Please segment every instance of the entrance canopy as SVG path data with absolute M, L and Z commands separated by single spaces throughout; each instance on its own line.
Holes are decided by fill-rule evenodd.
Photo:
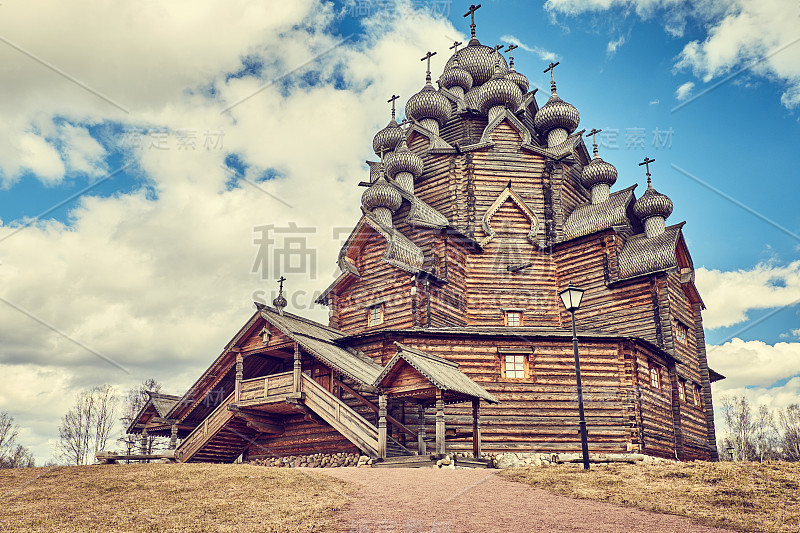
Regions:
M 405 398 L 429 405 L 435 404 L 437 397 L 437 390 L 441 392 L 445 403 L 459 403 L 481 398 L 490 403 L 499 403 L 499 401 L 483 388 L 460 371 L 458 363 L 395 342 L 398 352 L 385 366 L 373 385 L 384 392 L 388 398 Z

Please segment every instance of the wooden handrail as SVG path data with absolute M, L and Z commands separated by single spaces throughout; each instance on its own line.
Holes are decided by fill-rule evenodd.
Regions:
M 378 413 L 379 408 L 356 391 L 347 385 L 335 378 L 333 378 L 333 382 L 360 401 L 374 412 Z M 417 432 L 411 430 L 402 423 L 390 415 L 387 414 L 386 419 L 395 426 L 415 439 L 417 438 Z

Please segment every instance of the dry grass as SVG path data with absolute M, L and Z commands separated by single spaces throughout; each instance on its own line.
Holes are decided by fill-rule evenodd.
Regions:
M 536 467 L 509 469 L 501 473 L 513 480 L 527 483 L 551 492 L 578 498 L 590 499 L 688 517 L 704 524 L 744 531 L 787 532 L 800 532 L 800 464 L 781 462 L 751 463 L 696 463 L 655 463 L 631 465 L 592 466 L 592 470 L 585 472 L 576 465 L 552 467 Z
M 93 532 L 150 531 L 303 532 L 332 530 L 334 526 L 333 513 L 348 501 L 344 484 L 330 477 L 293 469 L 266 468 L 246 465 L 174 464 L 149 464 L 0 470 L 0 531 Z

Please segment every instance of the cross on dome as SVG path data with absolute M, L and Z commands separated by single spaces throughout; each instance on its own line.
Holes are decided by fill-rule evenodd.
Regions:
M 560 62 L 550 62 L 548 68 L 543 71 L 545 73 L 550 72 L 551 76 L 551 92 L 555 92 L 556 88 L 556 85 L 554 79 L 554 68 L 560 64 Z
M 649 170 L 649 164 L 656 161 L 654 160 L 656 159 L 650 159 L 649 157 L 645 157 L 644 161 L 641 163 L 639 163 L 639 166 L 645 165 L 646 167 L 646 171 L 647 181 L 648 185 L 651 185 L 651 174 Z
M 428 51 L 425 56 L 420 60 L 423 61 L 427 61 L 426 76 L 426 82 L 430 83 L 431 79 L 430 60 L 431 57 L 437 54 L 437 52 L 434 52 Z
M 470 26 L 471 30 L 471 36 L 474 40 L 476 38 L 476 34 L 475 30 L 476 26 L 474 20 L 474 15 L 475 11 L 481 7 L 481 4 L 476 5 L 472 4 L 469 9 L 468 12 L 463 15 L 464 17 L 471 16 L 471 22 Z
M 596 140 L 596 134 L 602 132 L 602 130 L 593 128 L 590 132 L 586 133 L 585 137 L 591 136 L 593 141 L 593 155 L 596 156 L 598 155 L 598 146 Z
M 395 105 L 395 101 L 400 97 L 397 95 L 393 94 L 391 98 L 387 101 L 387 103 L 391 103 L 392 107 L 392 119 L 395 119 L 396 114 Z

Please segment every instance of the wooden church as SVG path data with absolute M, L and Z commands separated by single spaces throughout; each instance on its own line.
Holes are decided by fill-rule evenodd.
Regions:
M 429 66 L 423 88 L 407 100 L 403 122 L 396 122 L 392 97 L 392 119 L 372 140 L 379 162 L 371 162 L 359 219 L 338 256 L 341 274 L 317 301 L 330 307 L 327 326 L 284 311 L 283 285 L 272 307 L 262 305 L 182 398 L 155 395 L 128 429 L 130 433 L 171 436 L 177 460 L 218 462 L 317 453 L 356 452 L 377 459 L 459 453 L 477 458 L 507 452 L 581 452 L 571 317 L 558 296 L 570 283 L 586 291 L 576 316 L 590 454 L 635 452 L 684 460 L 717 460 L 711 382 L 723 378 L 707 366 L 701 312 L 704 308 L 681 224 L 666 225 L 674 204 L 652 186 L 648 159 L 646 190 L 637 198 L 636 186 L 614 191 L 617 169 L 587 149 L 579 122 L 578 110 L 558 96 L 555 81 L 541 107 L 526 77 L 514 69 L 512 45 L 506 51 L 482 45 L 476 36 L 472 7 L 472 40 L 452 53 L 434 87 Z

